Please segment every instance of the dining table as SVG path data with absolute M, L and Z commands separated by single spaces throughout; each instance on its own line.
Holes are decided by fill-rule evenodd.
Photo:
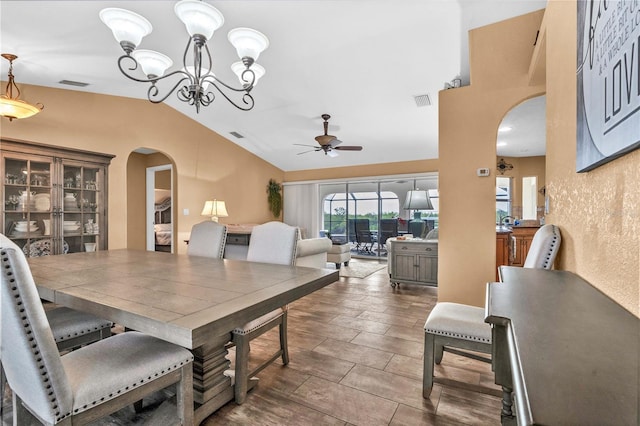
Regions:
M 262 315 L 296 300 L 338 280 L 340 274 L 335 270 L 250 262 L 238 260 L 218 259 L 160 252 L 125 249 L 117 249 L 55 256 L 32 257 L 28 260 L 40 297 L 55 304 L 87 312 L 112 321 L 129 329 L 136 330 L 190 349 L 194 355 L 194 423 L 198 424 L 235 397 L 231 378 L 224 373 L 231 367 L 227 349 L 232 330 Z

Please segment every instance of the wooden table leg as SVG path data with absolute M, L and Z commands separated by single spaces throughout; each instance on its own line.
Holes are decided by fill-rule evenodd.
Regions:
M 193 380 L 194 386 L 194 400 L 196 408 L 194 415 L 194 424 L 198 425 L 211 414 L 228 402 L 234 400 L 234 390 L 232 386 L 230 378 L 223 373 L 230 368 L 230 362 L 226 357 L 228 352 L 225 346 L 230 340 L 231 336 L 229 333 L 212 339 L 206 344 L 193 350 L 194 358 L 193 368 L 194 368 Z

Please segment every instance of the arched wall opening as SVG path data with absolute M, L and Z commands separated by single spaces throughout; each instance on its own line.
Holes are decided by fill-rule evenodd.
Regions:
M 167 176 L 158 175 L 156 182 L 156 187 L 161 194 L 169 194 L 174 206 L 177 199 L 177 184 L 176 179 L 177 173 L 175 162 L 165 153 L 146 148 L 140 148 L 131 152 L 127 160 L 127 249 L 147 250 L 148 217 L 154 218 L 154 214 L 149 214 L 147 206 L 147 168 L 170 165 L 172 172 L 167 183 Z M 177 229 L 177 216 L 175 206 L 168 215 L 166 211 L 162 218 L 165 223 L 170 219 L 171 231 Z M 172 236 L 172 241 L 175 246 L 175 237 Z M 172 250 L 165 247 L 164 252 Z

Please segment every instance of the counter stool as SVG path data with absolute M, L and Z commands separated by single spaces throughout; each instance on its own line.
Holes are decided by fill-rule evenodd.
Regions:
M 433 308 L 424 326 L 425 334 L 424 364 L 423 377 L 423 397 L 427 398 L 431 392 L 434 374 L 434 364 L 440 364 L 445 346 L 449 352 L 457 352 L 451 347 L 491 354 L 491 326 L 484 322 L 485 314 L 484 308 L 449 302 L 440 302 Z M 490 359 L 465 352 L 465 356 L 491 363 Z
M 348 264 L 351 259 L 351 247 L 349 243 L 337 244 L 334 243 L 331 247 L 327 254 L 327 262 L 335 263 L 336 269 L 340 269 L 342 262 L 346 267 Z

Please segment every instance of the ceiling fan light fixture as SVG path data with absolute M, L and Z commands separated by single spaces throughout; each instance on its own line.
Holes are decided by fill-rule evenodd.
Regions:
M 326 156 L 333 157 L 339 156 L 336 150 L 355 151 L 361 151 L 363 146 L 342 146 L 342 141 L 337 139 L 335 136 L 328 134 L 328 120 L 332 117 L 328 114 L 322 114 L 321 116 L 324 121 L 323 125 L 324 127 L 324 134 L 315 137 L 315 139 L 319 145 L 319 147 L 315 147 L 314 152 L 323 151 Z M 298 153 L 299 154 L 303 154 L 306 152 Z M 298 146 L 302 144 L 294 144 Z M 305 147 L 309 145 L 301 145 Z
M 178 17 L 184 24 L 190 36 L 201 35 L 208 41 L 213 36 L 214 32 L 224 24 L 224 17 L 218 9 L 207 3 L 197 0 L 183 0 L 174 5 L 174 11 Z
M 124 49 L 130 48 L 129 52 L 136 48 L 141 42 L 143 37 L 151 33 L 153 28 L 150 22 L 145 18 L 140 15 L 125 9 L 117 8 L 105 8 L 99 12 L 100 18 L 105 25 L 110 28 L 116 41 L 122 45 Z
M 19 99 L 20 95 L 20 91 L 14 80 L 13 69 L 13 61 L 18 58 L 16 55 L 4 53 L 1 56 L 9 61 L 8 81 L 5 94 L 0 95 L 0 116 L 8 118 L 10 120 L 28 118 L 40 112 L 45 106 L 39 103 L 34 105 Z M 14 97 L 13 93 L 14 88 L 17 92 Z

